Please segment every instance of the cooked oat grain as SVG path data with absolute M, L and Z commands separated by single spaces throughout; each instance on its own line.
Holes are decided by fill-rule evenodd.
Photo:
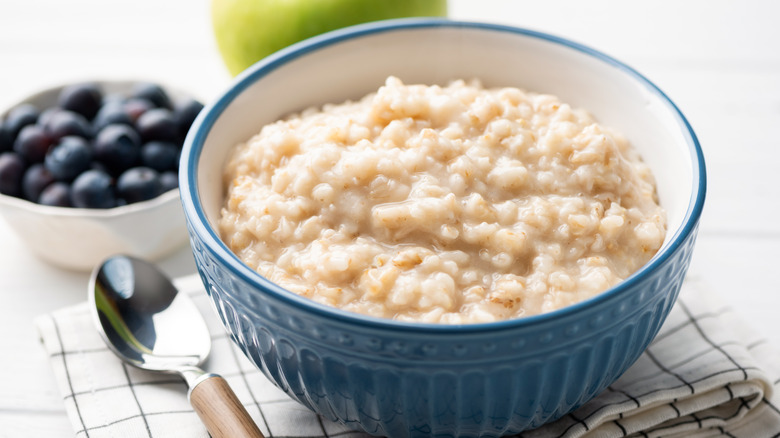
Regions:
M 621 135 L 596 123 L 585 111 L 572 108 L 555 97 L 511 88 L 484 89 L 479 82 L 456 81 L 446 86 L 407 85 L 390 76 L 383 87 L 359 101 L 308 109 L 262 128 L 260 133 L 235 149 L 224 171 L 227 194 L 219 225 L 222 238 L 242 261 L 270 280 L 298 294 L 329 305 L 364 314 L 401 320 L 455 324 L 493 321 L 543 313 L 584 300 L 620 282 L 649 260 L 661 246 L 665 235 L 665 213 L 658 204 L 651 172 Z

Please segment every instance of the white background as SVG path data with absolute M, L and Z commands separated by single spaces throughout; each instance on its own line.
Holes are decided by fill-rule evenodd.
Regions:
M 780 2 L 769 0 L 659 0 L 647 2 L 555 0 L 549 1 L 450 0 L 450 17 L 511 24 L 564 36 L 612 55 L 640 71 L 670 96 L 686 115 L 700 138 L 707 162 L 709 191 L 691 274 L 704 279 L 759 331 L 780 347 L 780 287 L 777 280 L 780 269 L 780 196 L 778 192 L 780 161 Z M 43 87 L 80 79 L 148 79 L 191 91 L 207 103 L 231 81 L 221 62 L 211 34 L 208 0 L 1 0 L 0 5 L 0 109 Z M 6 225 L 0 220 L 0 437 L 65 437 L 74 435 L 46 358 L 32 324 L 34 316 L 86 300 L 87 274 L 68 272 L 47 265 L 33 257 Z M 183 275 L 195 271 L 187 248 L 161 263 L 170 276 Z

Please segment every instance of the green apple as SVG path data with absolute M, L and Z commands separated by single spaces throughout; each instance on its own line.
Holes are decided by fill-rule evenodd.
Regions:
M 234 76 L 266 56 L 291 44 L 327 31 L 361 23 L 385 19 L 416 16 L 446 16 L 448 0 L 212 0 L 211 7 L 212 22 L 217 46 L 228 69 Z

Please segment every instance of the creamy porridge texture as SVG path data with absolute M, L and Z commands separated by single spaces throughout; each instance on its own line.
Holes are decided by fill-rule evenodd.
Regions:
M 586 111 L 574 109 L 552 96 L 510 88 L 485 89 L 478 81 L 455 81 L 446 86 L 407 85 L 391 76 L 379 90 L 358 101 L 309 109 L 262 128 L 260 133 L 234 149 L 224 172 L 227 193 L 219 225 L 222 239 L 244 262 L 275 283 L 312 300 L 358 313 L 401 320 L 456 324 L 494 321 L 543 313 L 584 300 L 621 281 L 647 262 L 661 246 L 666 233 L 665 213 L 658 204 L 651 172 L 623 136 L 596 123 Z

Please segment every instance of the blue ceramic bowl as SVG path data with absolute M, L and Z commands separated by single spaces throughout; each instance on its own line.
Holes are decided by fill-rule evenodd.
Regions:
M 238 77 L 220 98 L 202 112 L 186 140 L 181 169 L 181 193 L 196 263 L 215 306 L 231 336 L 256 366 L 289 396 L 326 417 L 372 434 L 393 436 L 497 436 L 533 428 L 575 409 L 619 377 L 651 342 L 676 299 L 689 263 L 706 189 L 703 157 L 694 133 L 679 110 L 658 88 L 632 69 L 593 49 L 553 36 L 506 26 L 423 19 L 406 19 L 369 24 L 338 31 L 300 43 L 264 59 Z M 587 301 L 543 315 L 494 323 L 453 326 L 407 323 L 367 317 L 320 305 L 274 285 L 243 264 L 221 241 L 215 228 L 224 195 L 221 174 L 228 149 L 259 131 L 262 125 L 303 107 L 361 97 L 381 85 L 388 74 L 400 77 L 406 83 L 444 83 L 457 78 L 479 78 L 487 86 L 513 86 L 554 94 L 575 106 L 586 108 L 603 123 L 624 133 L 655 173 L 660 201 L 667 211 L 669 228 L 664 246 L 648 264 L 619 285 Z

